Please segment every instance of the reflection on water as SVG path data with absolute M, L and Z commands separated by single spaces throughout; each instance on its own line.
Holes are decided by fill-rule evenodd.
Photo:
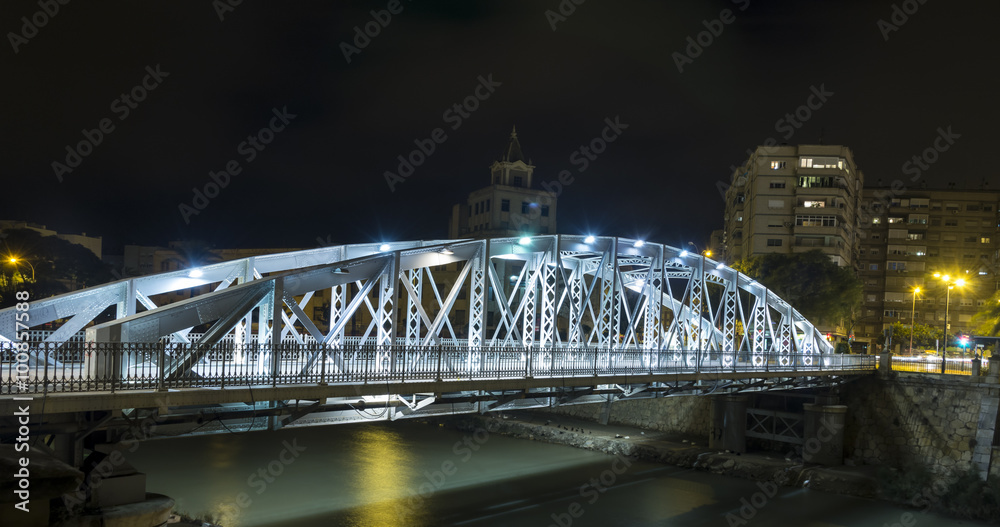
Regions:
M 351 510 L 349 520 L 351 527 L 406 527 L 422 525 L 419 503 L 415 500 L 407 500 L 406 489 L 411 486 L 410 477 L 413 473 L 411 447 L 403 441 L 402 436 L 394 430 L 384 427 L 365 426 L 357 430 L 351 445 L 352 464 L 355 468 L 352 490 L 356 500 L 361 505 Z

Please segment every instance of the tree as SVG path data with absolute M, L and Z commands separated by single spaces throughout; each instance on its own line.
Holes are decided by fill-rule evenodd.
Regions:
M 984 305 L 976 314 L 973 318 L 973 323 L 977 325 L 977 333 L 989 336 L 1000 336 L 1000 291 L 997 291 Z
M 85 287 L 105 283 L 113 279 L 109 266 L 101 261 L 99 257 L 83 246 L 52 236 L 43 236 L 36 231 L 29 229 L 12 229 L 4 232 L 3 245 L 3 296 L 0 307 L 14 305 L 14 290 L 27 290 L 32 300 L 44 298 L 68 291 L 70 287 Z M 34 269 L 34 282 L 30 273 L 25 267 L 18 267 L 8 262 L 12 256 L 29 262 Z
M 933 327 L 927 324 L 915 323 L 913 326 L 913 344 L 914 348 L 933 348 L 942 338 L 942 329 Z M 911 328 L 911 324 L 901 322 L 897 321 L 891 325 L 894 344 L 900 344 L 902 350 L 909 347 Z
M 789 254 L 774 253 L 756 256 L 736 263 L 732 267 L 755 279 L 787 301 L 805 317 L 817 323 L 824 321 L 835 323 L 850 317 L 853 311 L 860 303 L 862 295 L 862 284 L 851 269 L 838 266 L 819 250 Z

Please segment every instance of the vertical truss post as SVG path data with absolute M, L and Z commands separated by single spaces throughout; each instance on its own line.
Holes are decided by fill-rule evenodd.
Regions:
M 612 349 L 617 341 L 618 328 L 615 324 L 618 299 L 616 283 L 618 263 L 617 258 L 617 237 L 613 237 L 606 251 L 605 257 L 600 267 L 595 274 L 595 280 L 599 274 L 601 283 L 599 320 L 598 321 L 598 348 L 608 350 Z
M 394 343 L 395 331 L 396 282 L 399 278 L 399 255 L 398 251 L 393 254 L 393 259 L 379 278 L 379 305 L 376 313 L 377 321 L 377 346 L 385 350 Z
M 791 353 L 793 346 L 792 340 L 793 336 L 792 333 L 793 329 L 792 324 L 792 308 L 790 304 L 785 306 L 779 325 L 779 336 L 775 343 L 777 348 L 778 356 L 778 365 L 782 367 L 788 367 L 791 361 Z
M 553 247 L 549 249 L 542 262 L 541 285 L 542 301 L 541 316 L 540 347 L 545 348 L 551 347 L 555 341 L 557 286 L 557 271 L 560 236 L 557 236 Z
M 268 317 L 271 321 L 270 345 L 271 349 L 271 368 L 272 386 L 276 385 L 278 376 L 280 375 L 280 363 L 282 316 L 282 306 L 284 278 L 276 278 L 273 283 L 273 287 L 271 293 L 268 297 Z
M 134 279 L 128 279 L 125 293 L 122 299 L 117 303 L 116 310 L 116 319 L 124 318 L 124 317 L 136 314 L 137 287 Z
M 347 284 L 335 285 L 331 287 L 330 292 L 331 296 L 330 305 L 330 329 L 337 327 L 338 323 L 344 315 Z M 331 347 L 338 348 L 342 346 L 344 334 L 344 327 L 342 324 L 338 330 L 332 337 L 329 342 Z
M 764 365 L 766 348 L 767 314 L 767 305 L 766 300 L 767 290 L 762 287 L 753 287 L 751 293 L 754 297 L 754 304 L 751 317 L 751 326 L 750 330 L 752 335 L 751 348 L 753 367 L 759 367 Z
M 662 297 L 663 263 L 663 249 L 661 245 L 658 256 L 654 258 L 651 264 L 650 280 L 646 285 L 646 305 L 643 332 L 643 341 L 642 348 L 646 350 L 658 350 L 660 347 L 661 329 Z
M 584 303 L 584 284 L 582 263 L 577 262 L 575 266 L 571 269 L 568 287 L 570 304 L 570 314 L 568 324 L 568 343 L 571 348 L 579 348 L 582 344 L 583 340 L 581 335 L 582 321 L 585 306 Z
M 487 311 L 485 291 L 486 287 L 485 279 L 486 275 L 486 267 L 489 263 L 489 249 L 490 243 L 487 239 L 479 248 L 473 260 L 470 272 L 469 325 L 468 347 L 478 350 L 483 344 L 485 336 Z
M 420 311 L 422 296 L 422 288 L 423 268 L 418 268 L 406 271 L 407 279 L 412 287 L 414 294 L 407 294 L 407 309 L 406 332 L 405 342 L 407 346 L 418 346 L 421 340 L 420 335 L 421 326 Z
M 725 290 L 723 296 L 723 335 L 721 361 L 724 368 L 734 367 L 736 354 L 736 336 L 738 323 L 737 310 L 739 306 L 739 300 L 737 282 L 740 276 L 736 275 L 730 280 L 726 280 Z
M 526 260 L 523 274 L 526 280 L 525 287 L 525 295 L 523 300 L 522 337 L 522 346 L 529 350 L 533 347 L 536 321 L 536 301 L 538 285 L 536 282 L 539 268 L 539 262 L 543 261 L 539 256 L 534 254 Z M 530 357 L 530 351 L 527 352 Z
M 705 285 L 704 263 L 705 259 L 704 255 L 699 255 L 698 262 L 691 274 L 691 280 L 689 292 L 689 305 L 691 312 L 691 316 L 696 318 L 689 321 L 690 334 L 689 347 L 692 339 L 697 347 L 692 354 L 688 354 L 688 365 L 692 366 L 691 361 L 693 357 L 696 369 L 700 366 L 703 344 L 702 340 L 703 326 L 703 321 L 706 310 L 704 304 L 705 297 L 704 293 Z

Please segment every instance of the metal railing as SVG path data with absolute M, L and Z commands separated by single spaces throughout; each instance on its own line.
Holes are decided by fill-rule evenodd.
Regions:
M 468 379 L 556 378 L 693 373 L 788 372 L 790 377 L 807 372 L 844 370 L 862 372 L 875 370 L 875 356 L 802 354 L 752 355 L 748 352 L 724 352 L 689 350 L 651 350 L 576 348 L 474 348 L 451 346 L 347 346 L 335 349 L 318 345 L 243 346 L 225 345 L 203 348 L 196 345 L 136 344 L 33 344 L 21 353 L 9 343 L 0 346 L 0 394 L 134 390 L 171 388 L 314 384 L 319 383 L 357 384 L 393 381 L 432 381 Z
M 942 361 L 941 357 L 933 356 L 897 356 L 893 355 L 891 367 L 893 371 L 944 374 L 971 376 L 973 372 L 972 359 L 954 358 L 946 358 L 944 364 L 944 369 L 942 372 Z

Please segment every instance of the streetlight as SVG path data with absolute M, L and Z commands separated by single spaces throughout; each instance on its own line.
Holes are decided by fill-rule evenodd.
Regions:
M 944 332 L 943 336 L 944 344 L 942 347 L 942 369 L 941 373 L 945 374 L 946 363 L 947 333 L 950 327 L 949 320 L 950 296 L 950 291 L 956 286 L 961 287 L 965 285 L 965 280 L 961 278 L 954 278 L 949 275 L 935 272 L 933 277 L 941 279 L 947 285 L 946 300 L 946 312 Z
M 912 354 L 912 346 L 914 329 L 915 321 L 915 303 L 916 295 L 922 290 L 918 287 L 915 287 L 913 291 L 913 302 L 911 308 L 911 326 L 910 339 L 909 350 L 911 356 Z
M 23 262 L 29 265 L 29 268 L 31 268 L 32 274 L 32 282 L 36 281 L 35 280 L 35 271 L 32 264 L 27 260 L 21 259 L 14 257 L 10 257 L 9 262 L 14 265 L 16 270 L 18 262 Z

